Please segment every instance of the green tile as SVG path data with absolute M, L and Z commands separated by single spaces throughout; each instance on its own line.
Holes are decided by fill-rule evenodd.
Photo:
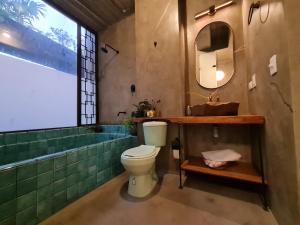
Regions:
M 16 144 L 11 144 L 13 145 L 8 145 L 6 146 L 5 155 L 6 158 L 8 163 L 12 163 L 17 161 L 18 151 L 18 145 Z
M 80 163 L 76 162 L 78 163 L 69 164 L 67 167 L 67 176 L 78 172 L 78 164 Z
M 37 192 L 35 191 L 28 193 L 17 198 L 17 210 L 18 212 L 30 207 L 36 204 L 37 198 Z
M 93 175 L 88 177 L 86 181 L 87 182 L 88 190 L 89 191 L 93 190 L 96 186 L 97 176 L 96 178 L 96 173 Z
M 39 174 L 37 180 L 37 187 L 40 188 L 44 186 L 48 185 L 53 182 L 53 176 L 54 178 L 53 171 L 51 170 L 45 173 Z
M 62 168 L 66 166 L 66 155 L 64 155 L 54 158 L 54 169 L 56 170 Z
M 10 201 L 0 205 L 0 221 L 4 220 L 5 219 L 15 215 L 16 213 L 16 199 Z
M 80 150 L 78 152 L 78 160 L 80 160 L 80 161 L 88 159 L 88 152 L 86 147 L 82 147 L 84 148 L 80 148 Z
M 21 161 L 24 160 L 29 159 L 29 144 L 27 143 L 19 143 L 18 146 L 18 148 L 17 161 Z
M 67 188 L 67 199 L 68 201 L 72 201 L 78 198 L 78 185 L 76 184 Z
M 97 173 L 96 180 L 97 185 L 101 185 L 104 184 L 105 180 L 104 175 L 104 171 L 101 171 Z
M 46 186 L 37 190 L 37 198 L 38 202 L 48 198 L 52 197 L 53 191 L 53 184 L 50 184 Z
M 80 161 L 78 165 L 79 179 L 81 180 L 87 177 L 88 175 L 88 168 L 87 170 L 88 166 L 88 162 L 86 161 Z
M 52 159 L 45 159 L 43 160 L 39 160 L 37 165 L 38 173 L 39 174 L 47 172 L 51 170 L 53 170 L 54 162 L 54 160 Z
M 18 181 L 26 179 L 32 177 L 36 176 L 37 172 L 37 167 L 35 162 L 31 162 L 33 163 L 29 163 L 25 165 L 19 166 L 17 169 L 17 179 Z
M 0 173 L 0 189 L 4 187 L 5 186 L 13 184 L 17 183 L 16 182 L 16 169 L 14 168 L 9 168 L 11 169 L 1 170 Z
M 20 143 L 32 141 L 30 139 L 30 135 L 29 137 L 28 132 L 20 132 L 22 133 L 18 133 L 17 136 L 17 142 Z
M 0 134 L 0 145 L 4 145 L 5 143 L 4 139 L 4 135 L 2 134 Z
M 97 169 L 96 165 L 94 165 L 89 167 L 88 168 L 88 172 L 89 176 L 92 175 L 96 174 L 97 170 Z
M 96 157 L 97 153 L 97 146 L 95 145 L 88 147 L 88 157 Z
M 0 225 L 15 225 L 16 224 L 16 220 L 15 216 L 11 216 L 11 217 L 5 219 L 1 221 L 0 220 Z
M 56 181 L 53 183 L 54 187 L 54 193 L 56 193 L 66 190 L 67 186 L 67 179 L 65 178 L 57 181 Z
M 41 221 L 47 218 L 52 215 L 52 198 L 46 198 L 48 199 L 44 199 L 44 200 L 37 203 L 37 216 L 39 221 Z
M 81 196 L 87 193 L 88 191 L 88 185 L 86 181 L 86 180 L 83 181 L 78 183 L 78 192 L 79 196 Z
M 58 193 L 54 195 L 53 196 L 53 211 L 56 212 L 66 206 L 67 202 L 67 192 L 65 191 L 63 191 Z
M 62 179 L 66 177 L 66 172 L 67 172 L 65 167 L 64 167 L 62 168 L 61 168 L 57 170 L 54 171 L 54 181 L 56 181 Z
M 103 173 L 104 179 L 104 183 L 108 181 L 112 178 L 112 169 L 110 168 L 108 168 L 102 171 L 105 173 Z
M 16 185 L 14 184 L 10 185 L 4 187 L 0 189 L 0 204 L 2 204 L 8 201 L 12 200 L 16 198 Z
M 100 143 L 96 145 L 97 151 L 97 155 L 102 155 L 104 151 L 104 144 L 102 143 Z
M 6 145 L 13 144 L 17 143 L 17 135 L 14 133 L 8 133 L 4 134 L 4 141 Z
M 6 150 L 6 146 L 0 146 L 0 165 L 2 165 L 6 164 L 5 159 L 4 160 Z
M 104 153 L 109 152 L 110 152 L 111 145 L 111 141 L 108 141 L 103 143 L 104 145 L 103 149 L 104 147 Z
M 97 164 L 97 158 L 95 157 L 91 157 L 93 158 L 89 158 L 88 160 L 88 164 L 89 168 L 91 166 L 93 166 Z
M 36 218 L 36 206 L 32 206 L 32 207 L 26 209 L 22 211 L 17 213 L 16 216 L 16 225 L 24 225 L 31 224 L 33 220 L 34 222 Z
M 108 152 L 105 152 L 103 156 L 104 163 L 104 167 L 106 168 L 110 166 L 111 164 L 112 158 L 112 154 L 109 150 Z
M 36 134 L 36 138 L 37 140 L 41 140 L 46 139 L 46 136 L 45 131 L 38 131 Z
M 58 133 L 56 129 L 54 130 L 49 130 L 45 131 L 45 135 L 47 139 L 51 138 L 55 138 L 58 137 Z
M 36 190 L 37 186 L 37 177 L 32 177 L 34 178 L 30 178 L 22 181 L 18 181 L 17 184 L 17 195 L 18 197 L 25 194 L 33 191 Z
M 47 143 L 48 147 L 50 147 L 57 146 L 58 142 L 58 140 L 56 139 L 51 139 L 47 140 L 48 144 Z
M 67 164 L 71 164 L 77 162 L 78 160 L 78 151 L 73 151 L 75 152 L 68 152 L 67 155 Z
M 69 175 L 67 178 L 67 186 L 69 187 L 77 183 L 78 182 L 79 174 L 75 173 L 76 174 Z

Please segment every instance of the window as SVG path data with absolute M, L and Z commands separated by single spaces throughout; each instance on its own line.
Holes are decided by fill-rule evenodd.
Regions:
M 0 7 L 0 132 L 75 126 L 96 123 L 96 35 L 42 0 L 1 0 Z
M 96 36 L 84 27 L 81 27 L 80 34 L 81 32 L 81 44 L 80 42 L 81 50 L 81 60 L 80 64 L 81 68 L 81 110 L 81 125 L 94 124 L 96 123 L 96 64 Z

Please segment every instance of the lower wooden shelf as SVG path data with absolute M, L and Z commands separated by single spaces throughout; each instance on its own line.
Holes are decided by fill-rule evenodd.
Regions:
M 202 157 L 189 157 L 189 159 L 185 161 L 181 164 L 181 169 L 188 171 L 199 173 L 226 178 L 229 178 L 259 184 L 263 184 L 262 176 L 256 171 L 250 163 L 240 162 L 235 163 L 229 166 L 224 169 L 212 169 L 206 166 L 201 158 Z

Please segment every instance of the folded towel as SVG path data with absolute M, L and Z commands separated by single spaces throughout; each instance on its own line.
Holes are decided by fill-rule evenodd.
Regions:
M 241 159 L 241 154 L 240 154 L 233 150 L 229 149 L 224 149 L 226 150 L 222 150 L 210 151 L 202 152 L 202 155 L 204 159 L 217 162 L 228 162 L 237 161 Z

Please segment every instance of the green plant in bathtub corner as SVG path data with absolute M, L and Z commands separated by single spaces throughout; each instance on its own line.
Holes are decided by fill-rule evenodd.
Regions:
M 137 126 L 135 122 L 134 122 L 132 118 L 125 120 L 123 124 L 124 124 L 124 125 L 128 130 L 131 135 L 137 135 Z

